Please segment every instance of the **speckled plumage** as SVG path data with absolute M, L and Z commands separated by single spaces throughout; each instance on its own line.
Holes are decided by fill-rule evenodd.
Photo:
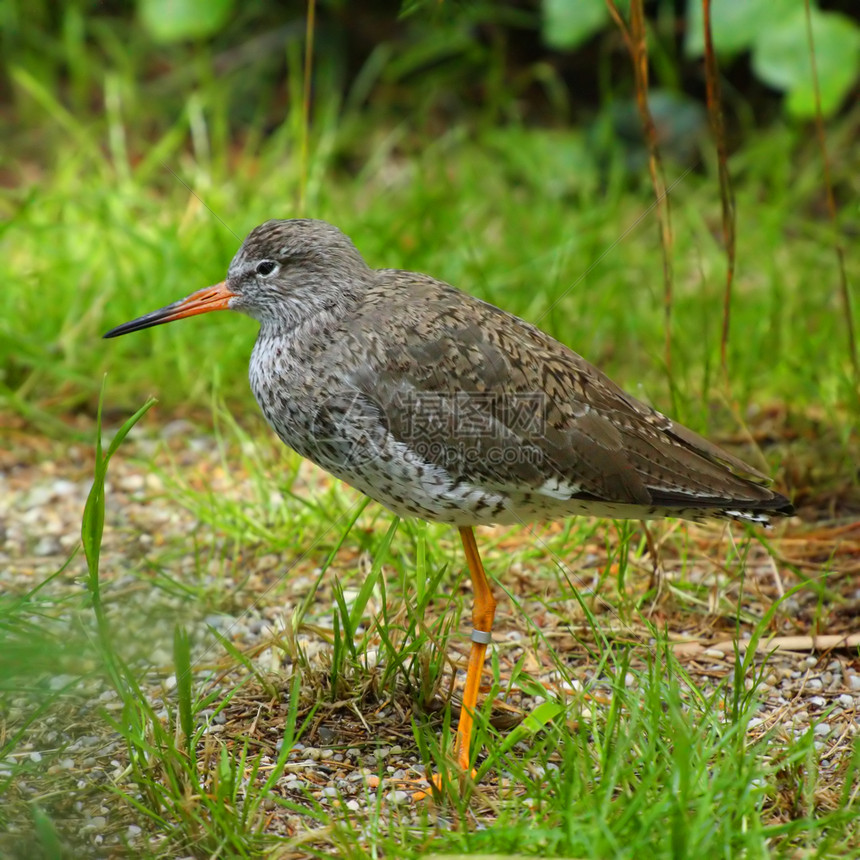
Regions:
M 713 517 L 766 522 L 768 513 L 789 513 L 788 500 L 766 487 L 766 476 L 630 396 L 577 354 L 525 321 L 425 275 L 395 270 L 371 270 L 346 235 L 323 221 L 268 221 L 249 234 L 230 266 L 226 284 L 236 295 L 229 307 L 252 314 L 262 324 L 249 367 L 252 390 L 268 422 L 288 446 L 399 514 L 460 525 L 509 523 L 586 513 L 620 518 Z M 262 261 L 277 267 L 266 276 L 256 272 Z

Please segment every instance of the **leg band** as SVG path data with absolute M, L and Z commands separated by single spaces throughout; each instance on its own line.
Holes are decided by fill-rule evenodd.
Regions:
M 492 633 L 478 630 L 473 628 L 471 635 L 472 642 L 488 645 L 492 643 Z

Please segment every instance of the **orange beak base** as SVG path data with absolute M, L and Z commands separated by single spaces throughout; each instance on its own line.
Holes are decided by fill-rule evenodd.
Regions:
M 226 287 L 226 282 L 221 282 L 215 285 L 195 292 L 185 298 L 112 329 L 104 334 L 103 338 L 114 338 L 128 333 L 163 324 L 194 315 L 228 309 L 229 300 L 236 295 Z

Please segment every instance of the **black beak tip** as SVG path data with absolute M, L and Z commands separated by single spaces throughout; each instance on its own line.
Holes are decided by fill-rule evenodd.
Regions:
M 122 335 L 127 332 L 127 324 L 123 325 L 117 326 L 109 330 L 102 335 L 102 339 L 112 339 Z
M 102 339 L 111 339 L 158 325 L 170 321 L 162 318 L 160 312 L 155 312 L 117 326 L 109 330 L 102 335 Z

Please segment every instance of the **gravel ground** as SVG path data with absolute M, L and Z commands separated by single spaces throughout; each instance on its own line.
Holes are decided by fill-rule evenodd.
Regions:
M 250 482 L 226 470 L 214 440 L 185 422 L 172 422 L 154 434 L 135 433 L 113 461 L 109 479 L 102 570 L 109 620 L 120 630 L 124 659 L 150 665 L 145 689 L 159 712 L 175 693 L 171 651 L 175 624 L 182 623 L 191 633 L 197 685 L 228 690 L 241 679 L 247 683 L 211 724 L 211 738 L 252 737 L 264 753 L 263 772 L 274 765 L 287 710 L 284 675 L 290 662 L 276 645 L 297 606 L 310 594 L 324 553 L 303 546 L 306 556 L 284 574 L 285 555 L 242 546 L 201 520 L 199 509 L 179 503 L 172 476 L 180 475 L 188 488 L 250 503 Z M 776 566 L 756 543 L 751 548 L 742 585 L 719 565 L 683 563 L 668 537 L 678 528 L 687 528 L 686 552 L 725 559 L 726 530 L 669 524 L 654 529 L 663 556 L 651 621 L 668 630 L 684 668 L 703 691 L 711 690 L 733 670 L 732 641 L 739 588 L 745 617 L 756 618 L 799 580 L 791 569 L 814 578 L 827 565 L 829 592 L 822 602 L 811 588 L 788 597 L 769 630 L 792 650 L 777 650 L 767 658 L 759 691 L 761 705 L 749 728 L 753 738 L 775 728 L 773 754 L 779 755 L 779 740 L 812 731 L 826 788 L 815 801 L 825 809 L 835 806 L 860 721 L 860 661 L 857 656 L 857 611 L 860 606 L 860 523 L 810 526 L 797 519 L 771 541 L 782 562 Z M 84 581 L 85 563 L 80 553 L 44 591 L 39 625 L 54 638 L 48 658 L 27 668 L 37 685 L 11 684 L 12 693 L 0 692 L 0 743 L 8 742 L 50 692 L 59 693 L 0 762 L 0 786 L 15 773 L 7 792 L 6 836 L 0 831 L 0 855 L 13 857 L 26 821 L 26 804 L 35 798 L 74 840 L 110 855 L 147 837 L 109 785 L 129 787 L 125 746 L 101 715 L 118 715 L 121 703 L 103 680 L 88 640 L 93 634 Z M 367 806 L 383 802 L 408 822 L 426 798 L 426 781 L 409 722 L 415 703 L 406 695 L 372 705 L 355 700 L 321 708 L 309 733 L 294 747 L 277 790 L 303 807 L 318 804 L 361 821 Z M 21 595 L 57 571 L 79 543 L 80 519 L 93 472 L 90 445 L 49 443 L 14 426 L 7 428 L 11 443 L 0 455 L 0 588 L 6 596 Z M 521 603 L 517 611 L 502 597 L 494 635 L 502 674 L 519 660 L 549 688 L 558 687 L 551 654 L 531 634 L 535 622 L 583 686 L 597 682 L 583 708 L 601 707 L 600 685 L 583 644 L 593 640 L 578 602 L 546 600 L 548 581 L 535 560 L 512 564 L 504 581 Z M 368 563 L 349 538 L 328 573 L 296 638 L 310 665 L 326 671 L 329 649 L 323 634 L 331 626 L 332 580 Z M 620 621 L 609 604 L 590 592 L 606 555 L 600 532 L 577 562 L 591 572 L 581 591 L 609 638 L 649 644 L 647 627 Z M 227 660 L 210 627 L 253 656 L 261 678 L 275 679 L 276 695 Z M 311 817 L 273 809 L 269 831 L 293 837 L 321 826 Z M 490 569 L 526 539 L 524 531 L 486 531 L 497 545 L 485 555 Z M 516 693 L 494 710 L 498 726 L 514 725 L 538 700 Z M 298 494 L 318 491 L 326 479 L 304 464 L 292 488 Z M 710 605 L 690 612 L 681 581 L 707 587 Z M 633 596 L 647 588 L 652 574 L 644 567 L 628 573 L 627 588 Z M 454 663 L 463 668 L 468 644 L 465 635 L 453 635 Z M 489 799 L 499 786 L 492 775 L 483 789 Z M 455 699 L 465 673 L 457 669 Z M 751 625 L 741 624 L 741 636 L 749 638 Z M 833 637 L 813 641 L 812 633 Z

